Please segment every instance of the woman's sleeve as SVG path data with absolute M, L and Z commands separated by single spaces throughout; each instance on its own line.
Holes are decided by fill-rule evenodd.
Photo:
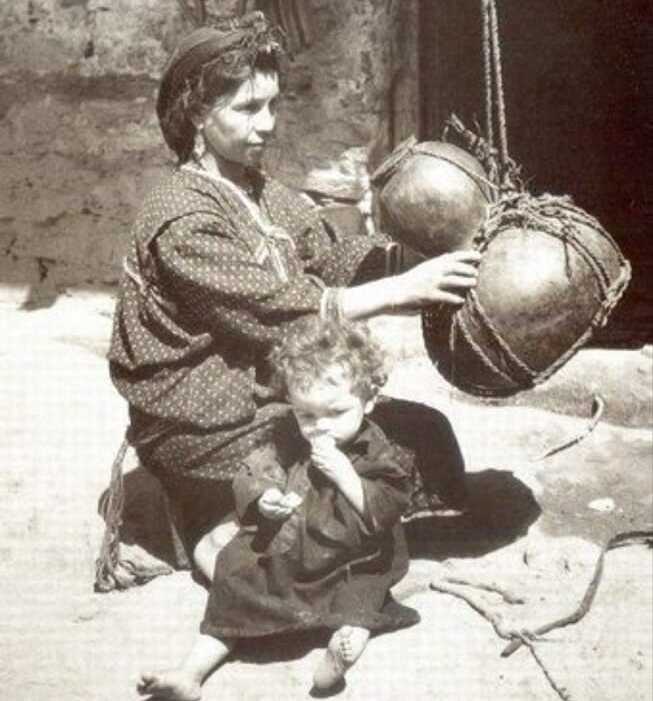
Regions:
M 343 287 L 380 277 L 385 273 L 385 248 L 390 240 L 383 235 L 371 236 L 343 231 L 332 221 L 322 215 L 322 210 L 306 196 L 274 180 L 268 182 L 264 197 L 265 207 L 271 219 L 278 225 L 290 232 L 297 245 L 297 251 L 306 271 L 319 277 L 330 287 Z
M 300 274 L 284 281 L 258 261 L 242 239 L 229 231 L 228 225 L 207 211 L 184 215 L 170 224 L 168 229 L 156 238 L 156 250 L 163 289 L 185 312 L 199 328 L 227 335 L 235 340 L 267 345 L 279 339 L 291 323 L 308 314 L 318 312 L 325 285 L 310 274 Z
M 305 241 L 300 241 L 312 254 L 305 263 L 305 270 L 318 276 L 330 287 L 344 287 L 360 284 L 386 276 L 403 272 L 424 261 L 425 257 L 404 244 L 394 241 L 387 234 L 380 232 L 370 235 L 344 232 L 333 223 L 321 215 L 320 208 L 303 203 L 293 211 L 303 220 Z
M 332 224 L 317 216 L 314 236 L 320 240 L 321 255 L 316 257 L 306 269 L 310 272 L 317 274 L 327 285 L 335 287 L 345 287 L 381 277 L 385 274 L 386 250 L 389 240 L 380 235 L 371 236 L 346 234 L 337 229 Z

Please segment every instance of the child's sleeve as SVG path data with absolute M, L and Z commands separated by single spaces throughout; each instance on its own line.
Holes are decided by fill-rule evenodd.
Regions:
M 243 461 L 240 469 L 233 480 L 232 486 L 234 495 L 236 512 L 239 520 L 242 524 L 250 524 L 257 521 L 258 513 L 257 501 L 266 490 L 275 487 L 283 491 L 286 483 L 286 473 L 279 463 L 273 446 L 266 445 L 255 451 Z
M 408 506 L 410 497 L 410 477 L 400 465 L 392 448 L 388 446 L 370 459 L 365 459 L 364 463 L 360 465 L 359 474 L 362 483 L 365 501 L 363 520 L 366 526 L 372 533 L 377 534 L 392 528 L 398 521 Z

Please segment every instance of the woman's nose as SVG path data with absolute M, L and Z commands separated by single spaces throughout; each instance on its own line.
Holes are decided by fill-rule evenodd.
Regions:
M 256 117 L 255 128 L 258 133 L 268 133 L 273 132 L 276 121 L 276 117 L 272 110 L 267 106 L 264 106 L 258 113 Z

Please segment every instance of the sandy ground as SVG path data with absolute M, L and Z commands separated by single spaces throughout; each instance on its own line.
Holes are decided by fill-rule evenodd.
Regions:
M 420 521 L 407 526 L 413 557 L 410 574 L 397 586 L 396 595 L 419 610 L 423 621 L 413 628 L 373 639 L 339 696 L 343 699 L 542 701 L 565 697 L 574 701 L 642 701 L 653 698 L 652 550 L 644 546 L 625 547 L 606 554 L 604 575 L 591 611 L 580 623 L 553 632 L 534 648 L 551 681 L 527 648 L 502 659 L 503 645 L 490 624 L 462 600 L 429 589 L 429 583 L 456 576 L 498 583 L 526 599 L 524 604 L 508 605 L 495 594 L 463 588 L 508 626 L 533 628 L 573 611 L 587 588 L 601 544 L 617 531 L 652 527 L 652 350 L 584 350 L 543 387 L 508 402 L 480 402 L 449 389 L 423 357 L 402 351 L 416 342 L 415 319 L 402 326 L 383 327 L 402 359 L 387 388 L 392 394 L 433 404 L 450 415 L 468 462 L 471 512 L 461 519 Z M 112 303 L 109 295 L 75 292 L 48 308 L 22 312 L 11 304 L 0 306 L 0 493 L 2 509 L 0 532 L 0 698 L 37 701 L 54 699 L 104 701 L 135 699 L 134 683 L 142 666 L 169 666 L 182 655 L 198 626 L 206 593 L 183 571 L 123 593 L 93 593 L 94 562 L 104 526 L 95 510 L 126 423 L 126 409 L 109 382 L 104 355 L 110 328 Z M 246 647 L 206 683 L 204 699 L 301 699 L 309 696 L 311 670 L 320 656 L 324 639 L 275 639 Z M 544 450 L 574 436 L 585 426 L 594 392 L 606 398 L 605 418 L 585 441 L 548 459 L 535 460 Z

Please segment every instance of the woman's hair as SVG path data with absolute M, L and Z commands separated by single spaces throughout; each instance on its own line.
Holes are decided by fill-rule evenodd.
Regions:
M 286 394 L 290 387 L 306 389 L 323 376 L 333 365 L 339 366 L 352 383 L 352 390 L 364 400 L 373 399 L 387 380 L 386 358 L 378 344 L 372 340 L 368 329 L 365 325 L 345 322 L 324 321 L 316 317 L 308 317 L 294 326 L 285 340 L 274 349 L 269 357 L 273 370 L 273 381 L 276 388 Z
M 180 42 L 167 63 L 160 84 L 156 108 L 160 126 L 166 143 L 176 154 L 181 164 L 189 159 L 193 150 L 196 132 L 195 122 L 199 121 L 215 104 L 216 100 L 234 90 L 257 71 L 269 71 L 281 74 L 281 59 L 284 54 L 283 37 L 279 30 L 269 25 L 262 13 L 256 12 L 214 27 L 202 27 L 192 32 Z

